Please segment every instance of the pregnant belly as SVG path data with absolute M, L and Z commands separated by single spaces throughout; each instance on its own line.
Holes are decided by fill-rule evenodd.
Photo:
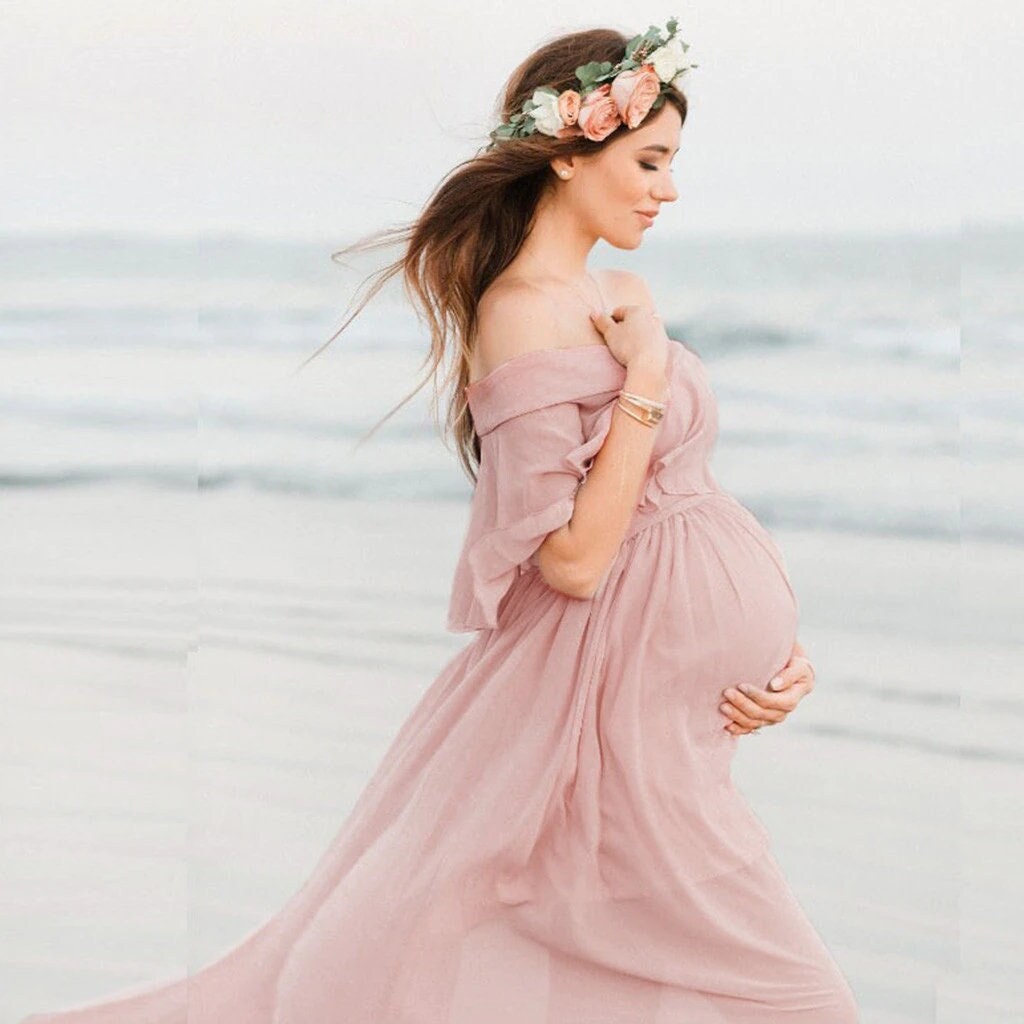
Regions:
M 694 564 L 704 564 L 702 578 L 706 600 L 699 600 L 700 587 L 691 589 L 696 608 L 704 608 L 697 624 L 699 635 L 718 636 L 708 666 L 716 680 L 733 686 L 738 682 L 766 685 L 770 677 L 787 661 L 797 634 L 799 610 L 779 546 L 751 512 L 727 495 L 703 508 L 704 516 L 692 525 L 705 528 L 702 535 L 695 529 Z M 735 677 L 730 683 L 725 677 Z
M 724 493 L 655 524 L 631 541 L 615 601 L 622 607 L 635 609 L 621 618 L 620 627 L 607 650 L 609 678 L 640 678 L 645 720 L 670 733 L 675 749 L 684 738 L 710 740 L 721 746 L 730 746 L 736 739 L 722 727 L 729 721 L 719 709 L 724 689 L 745 682 L 762 689 L 787 662 L 797 635 L 799 611 L 779 547 L 755 517 L 732 497 Z

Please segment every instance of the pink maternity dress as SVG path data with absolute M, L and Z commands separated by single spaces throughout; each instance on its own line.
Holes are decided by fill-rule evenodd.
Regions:
M 483 456 L 448 610 L 448 629 L 477 634 L 442 670 L 399 731 L 347 820 L 305 883 L 272 918 L 194 976 L 130 990 L 104 1002 L 26 1019 L 36 1024 L 851 1024 L 858 1016 L 850 986 L 788 886 L 771 852 L 767 832 L 730 780 L 730 762 L 737 743 L 718 708 L 723 688 L 746 681 L 761 687 L 789 660 L 799 614 L 779 548 L 750 512 L 717 486 L 707 463 L 718 431 L 716 405 L 703 361 L 681 343 L 670 347 L 670 406 L 658 430 L 647 479 L 622 545 L 592 599 L 572 598 L 547 586 L 535 554 L 546 534 L 571 519 L 577 490 L 607 434 L 625 371 L 604 344 L 534 350 L 515 356 L 466 389 Z

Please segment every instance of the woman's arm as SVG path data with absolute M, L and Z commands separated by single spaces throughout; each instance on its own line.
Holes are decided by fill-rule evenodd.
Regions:
M 647 427 L 615 405 L 608 433 L 576 495 L 573 515 L 569 523 L 549 533 L 537 552 L 539 570 L 550 587 L 574 597 L 592 597 L 620 546 L 642 491 L 659 426 Z M 472 359 L 482 376 L 504 362 L 534 348 L 565 347 L 566 324 L 547 296 L 528 286 L 515 283 L 490 293 L 480 304 Z M 594 322 L 615 357 L 627 368 L 623 388 L 661 402 L 667 395 L 668 340 L 660 321 L 652 317 L 653 301 L 641 278 L 629 273 L 627 294 L 634 304 L 613 309 L 614 317 L 604 316 Z
M 618 551 L 640 497 L 649 464 L 658 427 L 647 427 L 615 405 L 607 436 L 576 496 L 573 515 L 570 522 L 549 534 L 538 550 L 538 564 L 545 581 L 554 588 L 576 597 L 589 598 L 595 593 L 603 576 Z M 634 358 L 628 363 L 624 388 L 656 400 L 663 400 L 667 390 L 667 378 L 664 364 L 659 368 L 657 358 Z
M 573 515 L 569 523 L 548 535 L 537 553 L 541 573 L 550 586 L 574 597 L 591 598 L 619 549 L 642 492 L 658 428 L 643 425 L 615 404 L 608 434 L 576 496 Z M 633 293 L 639 301 L 633 306 L 617 307 L 612 316 L 595 320 L 595 326 L 604 333 L 615 356 L 626 365 L 625 389 L 661 402 L 668 394 L 667 363 L 669 342 L 659 321 L 651 318 L 653 303 L 644 283 L 636 277 Z

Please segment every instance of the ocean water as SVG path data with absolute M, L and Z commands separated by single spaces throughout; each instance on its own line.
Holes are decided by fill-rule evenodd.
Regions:
M 60 235 L 0 239 L 0 488 L 64 487 L 110 480 L 177 488 L 247 487 L 313 495 L 466 501 L 470 487 L 430 416 L 428 384 L 357 449 L 355 443 L 421 381 L 426 335 L 393 281 L 316 360 L 295 371 L 339 326 L 363 276 L 395 251 L 344 268 L 330 260 L 330 243 L 288 243 L 232 237 L 181 239 Z M 717 458 L 730 486 L 769 526 L 1021 542 L 1024 526 L 1006 491 L 1022 493 L 1017 461 L 1024 421 L 1020 384 L 1024 317 L 1024 229 L 913 237 L 775 237 L 665 241 L 653 237 L 637 252 L 595 251 L 595 266 L 623 266 L 646 276 L 673 338 L 683 339 L 707 361 L 723 412 Z M 772 465 L 791 475 L 789 487 L 758 470 Z
M 316 360 L 298 368 L 339 326 L 364 274 L 390 257 L 339 268 L 327 242 L 57 236 L 0 240 L 0 698 L 5 708 L 0 955 L 0 1022 L 177 971 L 186 944 L 198 966 L 278 908 L 320 855 L 413 703 L 463 638 L 438 628 L 470 485 L 439 435 L 424 387 L 358 447 L 357 442 L 420 382 L 427 340 L 393 283 Z M 736 770 L 803 902 L 854 982 L 867 1024 L 1001 1024 L 1023 1020 L 1021 841 L 1020 653 L 1024 399 L 1024 229 L 931 236 L 647 240 L 637 253 L 595 252 L 595 266 L 623 266 L 646 276 L 670 331 L 705 359 L 721 409 L 714 475 L 778 535 L 801 595 L 802 639 L 812 652 L 821 685 L 780 730 L 740 746 Z

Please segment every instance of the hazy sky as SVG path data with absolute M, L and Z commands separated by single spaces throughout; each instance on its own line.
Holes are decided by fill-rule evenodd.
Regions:
M 4 229 L 151 229 L 176 233 L 205 229 L 338 239 L 411 218 L 445 173 L 485 142 L 495 98 L 510 70 L 533 46 L 562 31 L 606 24 L 632 34 L 676 16 L 699 64 L 688 87 L 692 106 L 676 163 L 680 200 L 659 219 L 658 233 L 793 229 L 955 228 L 963 219 L 1024 220 L 1022 192 L 1024 73 L 1012 42 L 1017 32 L 1010 0 L 979 0 L 963 10 L 947 0 L 862 0 L 848 5 L 810 0 L 704 0 L 686 5 L 520 3 L 483 9 L 468 3 L 287 1 L 137 3 L 36 0 L 0 4 L 0 118 L 5 136 L 0 174 Z

